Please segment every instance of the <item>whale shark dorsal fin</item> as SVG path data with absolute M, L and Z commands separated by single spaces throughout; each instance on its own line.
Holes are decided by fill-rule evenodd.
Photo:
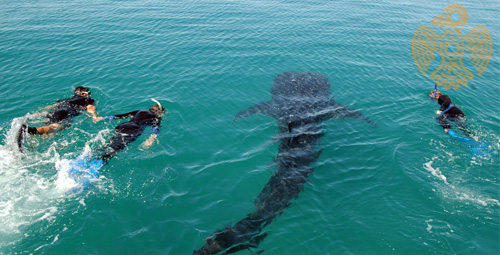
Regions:
M 254 114 L 261 113 L 267 115 L 271 117 L 276 118 L 274 113 L 273 110 L 272 103 L 268 101 L 269 102 L 262 102 L 251 107 L 236 114 L 234 121 L 235 122 L 240 118 L 244 118 L 250 116 Z

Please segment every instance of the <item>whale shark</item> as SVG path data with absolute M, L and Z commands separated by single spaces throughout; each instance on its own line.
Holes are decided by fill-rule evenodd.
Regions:
M 221 254 L 227 254 L 246 249 L 257 248 L 259 243 L 268 235 L 262 230 L 284 211 L 290 204 L 292 199 L 296 199 L 313 171 L 310 165 L 317 160 L 322 151 L 315 148 L 324 134 L 319 124 L 323 121 L 334 118 L 354 118 L 363 120 L 372 125 L 375 125 L 359 112 L 341 104 L 336 103 L 331 95 L 330 84 L 328 79 L 320 73 L 303 72 L 284 72 L 275 77 L 271 91 L 272 97 L 270 101 L 262 102 L 236 114 L 234 121 L 259 113 L 267 115 L 276 119 L 279 127 L 278 141 L 279 143 L 278 152 L 275 162 L 276 167 L 271 177 L 255 201 L 255 211 L 236 223 L 214 233 L 205 239 L 206 242 L 201 249 L 194 251 L 194 255 Z

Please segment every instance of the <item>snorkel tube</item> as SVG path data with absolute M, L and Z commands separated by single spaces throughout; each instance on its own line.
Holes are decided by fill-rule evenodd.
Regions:
M 152 101 L 156 103 L 159 108 L 158 111 L 160 112 L 158 113 L 155 112 L 156 115 L 161 118 L 162 117 L 164 113 L 164 109 L 159 101 L 153 98 L 151 98 Z M 152 134 L 157 135 L 158 135 L 159 131 L 159 126 L 154 126 L 152 129 Z M 157 142 L 159 143 L 159 142 L 156 137 Z
M 159 107 L 161 110 L 162 108 L 162 107 L 161 103 L 157 100 L 153 98 L 151 98 L 152 101 L 156 103 Z
M 437 83 L 435 83 L 434 92 L 434 99 L 436 99 L 437 93 Z

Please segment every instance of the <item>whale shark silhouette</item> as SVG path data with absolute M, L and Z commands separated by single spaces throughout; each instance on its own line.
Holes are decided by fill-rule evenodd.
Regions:
M 205 239 L 206 243 L 202 248 L 192 253 L 197 255 L 216 254 L 220 253 L 227 254 L 250 248 L 257 248 L 258 244 L 266 237 L 267 233 L 262 232 L 263 228 L 269 224 L 289 206 L 292 199 L 297 198 L 313 171 L 310 164 L 316 161 L 322 150 L 316 151 L 315 146 L 324 134 L 318 123 L 333 118 L 354 118 L 361 119 L 373 125 L 373 123 L 358 112 L 349 108 L 345 105 L 337 104 L 331 97 L 330 82 L 324 75 L 317 73 L 293 72 L 280 73 L 275 79 L 271 91 L 272 97 L 271 101 L 259 103 L 237 114 L 234 121 L 257 113 L 261 113 L 277 119 L 280 132 L 278 136 L 280 142 L 275 171 L 255 201 L 256 210 L 248 215 L 233 226 L 229 226 L 213 234 Z

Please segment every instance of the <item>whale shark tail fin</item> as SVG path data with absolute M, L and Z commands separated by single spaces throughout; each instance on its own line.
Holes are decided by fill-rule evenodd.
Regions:
M 256 249 L 261 241 L 268 235 L 262 232 L 262 228 L 266 221 L 262 219 L 256 219 L 255 215 L 251 214 L 246 218 L 241 220 L 233 226 L 229 225 L 223 229 L 216 232 L 204 240 L 207 242 L 201 249 L 193 252 L 193 255 L 224 254 L 229 254 L 248 249 Z

